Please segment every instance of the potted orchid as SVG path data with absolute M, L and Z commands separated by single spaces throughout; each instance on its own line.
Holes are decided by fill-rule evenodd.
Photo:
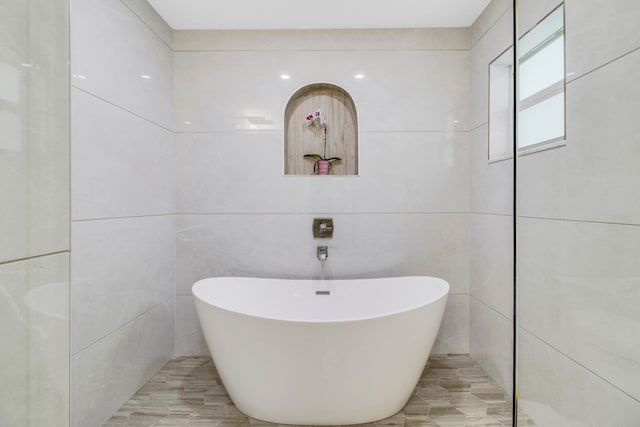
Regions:
M 314 167 L 314 173 L 320 175 L 328 175 L 333 162 L 341 161 L 342 159 L 338 157 L 327 158 L 326 155 L 327 133 L 327 124 L 322 115 L 320 110 L 318 110 L 313 113 L 306 116 L 306 123 L 308 127 L 315 131 L 323 132 L 324 142 L 322 155 L 317 153 L 309 154 L 305 154 L 303 157 L 307 159 L 315 160 Z

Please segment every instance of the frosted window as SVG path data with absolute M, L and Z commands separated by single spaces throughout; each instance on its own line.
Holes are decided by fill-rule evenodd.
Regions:
M 520 100 L 525 99 L 564 79 L 564 37 L 560 35 L 548 45 L 534 54 L 527 60 L 520 63 Z
M 519 147 L 527 147 L 556 139 L 564 134 L 564 92 L 536 104 L 519 112 L 519 137 Z
M 489 160 L 498 160 L 508 158 L 512 155 L 513 137 L 513 48 L 510 48 L 490 64 L 489 69 Z
M 518 148 L 524 148 L 539 144 L 561 140 L 565 137 L 565 72 L 564 7 L 560 6 L 524 36 L 520 40 L 519 61 Z

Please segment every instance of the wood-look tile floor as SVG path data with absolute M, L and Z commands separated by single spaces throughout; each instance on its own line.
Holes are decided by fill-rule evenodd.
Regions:
M 188 427 L 205 426 L 228 427 L 272 427 L 277 425 L 247 417 L 236 408 L 227 394 L 211 360 L 207 357 L 174 358 L 145 385 L 105 423 L 102 427 L 150 427 L 161 426 Z M 467 355 L 431 356 L 410 400 L 401 412 L 387 419 L 364 425 L 373 427 L 382 426 L 433 427 L 437 426 L 458 427 L 498 427 L 511 426 L 512 413 L 511 400 L 497 384 L 493 382 L 474 360 Z M 533 427 L 534 423 L 523 414 L 519 418 L 519 426 Z

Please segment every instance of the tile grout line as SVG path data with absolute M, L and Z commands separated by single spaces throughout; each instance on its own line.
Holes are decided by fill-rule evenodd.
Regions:
M 534 219 L 546 221 L 554 221 L 569 222 L 590 224 L 594 224 L 609 225 L 618 226 L 625 227 L 623 226 L 634 227 L 640 227 L 640 223 L 627 223 L 608 221 L 584 220 L 565 218 L 542 217 L 521 215 L 517 218 Z
M 93 93 L 85 89 L 74 84 L 72 84 L 72 88 L 75 89 L 115 107 L 122 111 L 126 112 L 138 118 L 156 126 L 172 134 L 176 132 L 152 120 L 132 111 L 125 108 L 115 103 Z
M 465 132 L 471 133 L 483 127 L 488 125 L 488 123 L 489 122 L 485 121 L 474 127 L 469 130 L 468 130 Z
M 495 216 L 508 217 L 510 218 L 514 216 L 511 214 L 494 213 L 488 212 L 469 212 L 469 215 L 486 216 Z
M 553 345 L 549 343 L 523 326 L 519 326 L 519 328 L 540 342 L 549 347 L 566 358 L 570 360 L 582 368 L 609 385 L 638 403 L 640 403 L 640 400 L 627 392 L 592 370 L 580 362 L 576 360 L 566 353 L 560 350 Z
M 640 46 L 639 46 L 607 62 L 596 67 L 567 82 L 567 86 L 593 73 L 614 63 L 615 62 L 635 53 L 635 52 L 640 51 Z
M 475 43 L 472 42 L 471 48 L 468 50 L 470 51 L 474 49 L 475 47 L 494 27 L 513 6 L 509 6 L 499 15 L 487 30 L 482 33 L 478 38 Z
M 176 295 L 172 295 L 172 296 L 159 303 L 148 309 L 134 318 L 128 321 L 112 331 L 77 350 L 76 352 L 71 354 L 71 357 L 75 357 L 86 350 L 107 338 L 112 336 L 140 319 L 152 311 L 164 305 L 171 300 L 175 298 Z
M 174 216 L 177 214 L 174 212 L 170 212 L 172 213 L 156 214 L 130 215 L 126 216 L 103 217 L 80 219 L 75 219 L 70 222 L 73 223 L 77 223 L 95 221 L 117 220 L 122 219 L 145 218 L 150 218 L 170 216 Z
M 143 24 L 172 52 L 173 54 L 173 49 L 152 27 L 139 15 L 126 3 L 122 0 L 120 0 L 123 5 Z M 158 15 L 162 20 L 169 28 L 171 35 L 174 31 L 166 22 L 163 18 Z M 155 8 L 154 11 L 155 13 Z
M 502 317 L 506 320 L 513 323 L 513 319 L 511 319 L 501 312 L 484 301 L 473 295 L 472 295 L 470 291 L 469 295 L 471 299 L 472 298 L 478 302 L 482 304 Z
M 33 260 L 40 258 L 58 255 L 66 253 L 70 253 L 70 249 L 59 250 L 59 251 L 44 253 L 36 254 L 20 258 L 5 260 L 0 262 L 0 266 L 6 265 L 14 263 L 23 262 Z

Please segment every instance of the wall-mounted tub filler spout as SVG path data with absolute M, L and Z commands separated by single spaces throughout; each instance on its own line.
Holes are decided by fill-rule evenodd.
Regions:
M 320 261 L 324 261 L 327 259 L 328 255 L 328 250 L 327 246 L 318 246 L 317 249 L 317 256 Z

